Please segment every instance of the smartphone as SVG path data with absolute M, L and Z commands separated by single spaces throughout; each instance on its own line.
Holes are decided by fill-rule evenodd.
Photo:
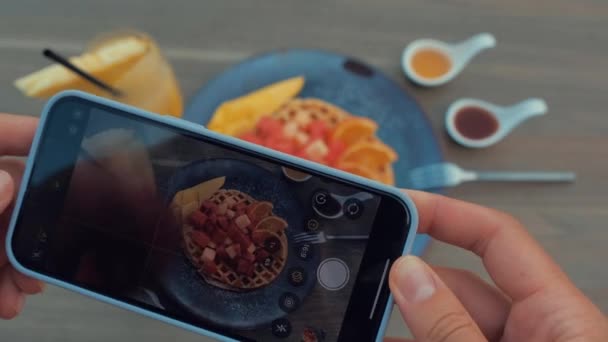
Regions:
M 151 113 L 80 92 L 71 91 L 59 94 L 46 105 L 35 137 L 6 240 L 9 259 L 18 270 L 30 276 L 222 341 L 381 341 L 391 310 L 392 300 L 387 283 L 390 265 L 412 246 L 417 224 L 416 208 L 408 197 L 397 189 L 223 135 L 185 121 Z

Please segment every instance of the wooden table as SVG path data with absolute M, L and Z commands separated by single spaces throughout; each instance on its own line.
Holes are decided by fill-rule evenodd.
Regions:
M 508 211 L 518 217 L 588 296 L 606 312 L 608 308 L 608 274 L 605 263 L 608 258 L 608 238 L 606 200 L 608 193 L 608 122 L 605 103 L 608 74 L 608 2 L 597 0 L 510 1 L 499 4 L 476 0 L 442 2 L 389 0 L 368 1 L 282 0 L 260 2 L 224 0 L 215 2 L 188 0 L 162 1 L 134 0 L 127 3 L 117 0 L 90 2 L 71 0 L 44 1 L 20 0 L 3 3 L 0 15 L 0 107 L 3 111 L 30 114 L 38 114 L 43 102 L 25 98 L 12 87 L 13 79 L 47 64 L 39 52 L 45 47 L 52 47 L 66 54 L 78 52 L 89 38 L 99 32 L 126 27 L 141 29 L 157 38 L 173 64 L 186 96 L 191 95 L 210 78 L 232 64 L 257 52 L 284 47 L 309 47 L 327 49 L 356 56 L 382 69 L 414 94 L 428 113 L 448 159 L 469 168 L 526 169 L 571 169 L 578 173 L 578 182 L 570 185 L 531 185 L 469 184 L 450 191 L 450 195 Z M 51 286 L 45 295 L 31 298 L 22 316 L 11 322 L 0 322 L 0 340 L 15 341 L 201 341 L 200 337 Z M 550 110 L 547 116 L 528 121 L 503 142 L 489 149 L 473 151 L 456 146 L 447 139 L 442 129 L 443 112 L 451 102 L 462 96 L 476 97 L 502 104 L 509 104 L 531 96 L 542 97 L 548 102 Z M 404 45 L 416 38 L 432 37 L 454 42 L 482 31 L 495 33 L 499 46 L 482 55 L 451 84 L 437 89 L 419 89 L 408 84 L 400 72 L 399 59 Z M 425 256 L 429 262 L 483 272 L 480 261 L 469 253 L 435 242 Z M 406 334 L 399 315 L 394 313 L 389 329 L 390 335 Z

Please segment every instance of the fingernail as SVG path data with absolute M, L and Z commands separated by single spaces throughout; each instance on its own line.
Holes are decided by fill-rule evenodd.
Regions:
M 9 173 L 3 170 L 0 170 L 0 194 L 4 193 L 5 191 L 12 181 L 12 179 Z
M 25 302 L 26 296 L 22 294 L 19 294 L 17 301 L 15 305 L 15 316 L 19 314 L 22 310 L 25 304 Z
M 396 280 L 399 293 L 407 302 L 414 303 L 419 303 L 431 297 L 436 292 L 436 285 L 433 276 L 425 265 L 419 258 L 412 256 L 405 256 L 398 260 L 396 266 Z

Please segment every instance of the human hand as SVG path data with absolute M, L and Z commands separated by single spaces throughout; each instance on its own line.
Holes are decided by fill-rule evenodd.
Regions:
M 461 341 L 608 341 L 608 319 L 574 285 L 567 276 L 518 221 L 505 213 L 441 196 L 414 191 L 407 191 L 417 206 L 420 216 L 419 233 L 426 233 L 439 240 L 471 251 L 481 257 L 484 265 L 496 286 L 490 285 L 477 276 L 467 271 L 440 267 L 430 267 L 416 257 L 410 256 L 400 258 L 392 267 L 389 279 L 389 284 L 397 304 L 416 341 L 444 342 Z M 403 342 L 408 340 L 396 338 L 386 338 L 385 342 Z
M 26 295 L 38 293 L 43 290 L 43 283 L 23 275 L 14 269 L 8 262 L 5 247 L 5 239 L 14 199 L 21 180 L 24 168 L 24 162 L 14 156 L 24 156 L 28 153 L 37 125 L 37 119 L 29 117 L 0 114 L 0 248 L 0 318 L 5 319 L 13 318 L 22 310 Z

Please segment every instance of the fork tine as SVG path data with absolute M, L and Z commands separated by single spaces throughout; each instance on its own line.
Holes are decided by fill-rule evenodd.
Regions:
M 294 239 L 294 242 L 298 243 L 307 242 L 313 242 L 319 239 L 315 236 L 309 236 L 307 237 L 303 237 L 298 239 Z
M 298 233 L 293 235 L 295 239 L 302 237 L 305 237 L 311 235 L 311 234 L 304 232 L 302 233 Z

